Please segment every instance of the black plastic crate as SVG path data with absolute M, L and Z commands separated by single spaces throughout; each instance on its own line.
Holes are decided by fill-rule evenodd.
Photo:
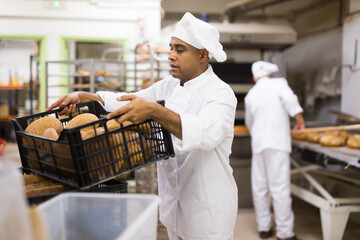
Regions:
M 50 178 L 69 185 L 79 188 L 88 188 L 99 184 L 120 175 L 134 170 L 158 161 L 174 156 L 174 152 L 170 133 L 163 128 L 156 122 L 150 119 L 140 124 L 133 124 L 112 130 L 108 130 L 106 123 L 108 121 L 105 117 L 108 113 L 98 101 L 78 104 L 76 113 L 64 118 L 59 115 L 60 109 L 53 110 L 12 120 L 18 144 L 22 165 L 24 169 Z M 63 129 L 57 141 L 46 138 L 25 133 L 24 131 L 30 123 L 39 118 L 47 116 L 52 116 L 58 118 L 64 125 L 77 115 L 86 112 L 95 114 L 100 120 L 70 129 Z M 93 137 L 83 140 L 80 131 L 85 128 L 91 128 L 95 131 L 95 127 L 102 127 L 106 130 L 100 134 L 96 134 Z

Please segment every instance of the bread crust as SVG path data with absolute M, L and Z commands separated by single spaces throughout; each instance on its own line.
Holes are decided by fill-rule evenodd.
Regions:
M 58 134 L 60 133 L 62 129 L 62 125 L 61 121 L 54 117 L 50 117 L 46 116 L 38 119 L 29 124 L 25 130 L 25 133 L 34 134 L 32 135 L 42 136 L 45 130 L 49 128 L 54 128 Z
M 99 120 L 97 116 L 95 114 L 89 113 L 83 113 L 77 116 L 72 119 L 66 124 L 65 129 L 69 129 L 73 128 L 89 123 Z M 89 126 L 89 127 L 83 129 L 91 129 L 92 127 L 93 126 Z
M 355 134 L 353 135 L 349 135 L 347 143 L 347 147 L 356 149 L 360 149 L 360 134 Z

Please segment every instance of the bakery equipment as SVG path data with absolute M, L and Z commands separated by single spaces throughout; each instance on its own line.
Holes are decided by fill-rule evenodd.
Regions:
M 345 125 L 337 126 L 321 127 L 309 128 L 305 128 L 301 130 L 298 131 L 301 133 L 318 132 L 333 131 L 350 130 L 359 130 L 360 128 L 360 124 L 353 124 L 351 125 Z
M 291 172 L 291 190 L 292 194 L 301 199 L 318 208 L 320 211 L 322 230 L 324 240 L 341 240 L 344 233 L 347 221 L 351 212 L 360 212 L 360 177 L 357 176 L 360 169 L 360 150 L 343 147 L 324 147 L 318 144 L 304 141 L 292 140 L 293 151 L 291 161 L 293 168 Z M 350 192 L 343 189 L 350 188 Z

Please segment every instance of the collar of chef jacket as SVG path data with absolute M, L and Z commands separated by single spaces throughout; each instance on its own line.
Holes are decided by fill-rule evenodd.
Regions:
M 213 70 L 210 64 L 208 64 L 208 66 L 207 70 L 195 78 L 192 79 L 186 82 L 185 81 L 184 87 L 192 91 L 192 92 L 196 92 L 197 90 L 201 88 L 206 84 L 209 79 L 205 77 L 207 76 L 213 72 Z

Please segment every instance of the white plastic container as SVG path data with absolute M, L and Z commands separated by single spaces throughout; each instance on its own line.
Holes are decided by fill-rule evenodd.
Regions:
M 50 240 L 76 240 L 80 239 L 95 240 L 157 240 L 158 207 L 160 200 L 159 196 L 147 194 L 124 194 L 102 193 L 64 193 L 53 198 L 39 205 L 38 208 L 44 215 L 45 221 L 50 232 Z

